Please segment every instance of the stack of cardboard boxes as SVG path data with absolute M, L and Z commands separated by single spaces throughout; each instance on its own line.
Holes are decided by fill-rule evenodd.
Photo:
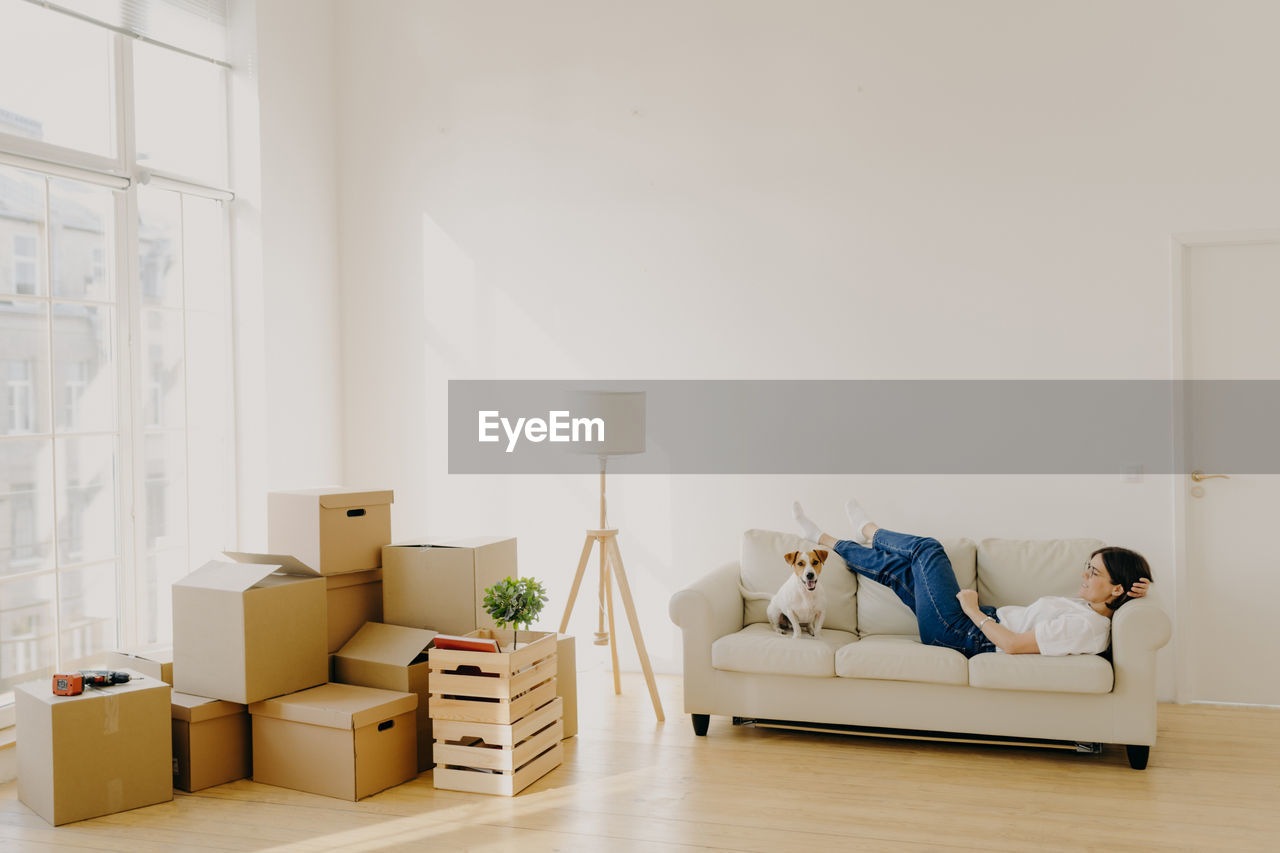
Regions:
M 170 800 L 174 787 L 191 792 L 251 775 L 257 781 L 354 800 L 409 780 L 433 766 L 427 654 L 435 632 L 462 634 L 494 625 L 483 609 L 483 589 L 517 572 L 514 538 L 391 543 L 390 492 L 320 489 L 269 494 L 268 554 L 232 553 L 201 566 L 173 585 L 174 646 L 112 653 L 106 665 L 131 672 L 131 682 L 70 697 L 52 695 L 46 683 L 27 685 L 18 690 L 19 797 L 53 825 Z M 558 637 L 565 738 L 577 733 L 572 637 Z
M 304 619 L 277 619 L 275 639 L 262 645 L 275 684 L 265 684 L 244 699 L 251 717 L 254 747 L 253 774 L 255 781 L 355 800 L 416 776 L 415 694 L 330 683 L 330 655 L 381 608 L 380 584 L 381 548 L 391 542 L 390 491 L 350 492 L 318 489 L 270 493 L 268 501 L 268 551 L 291 556 L 266 558 L 282 566 L 286 577 L 304 567 L 314 579 L 286 582 L 283 587 L 307 588 Z M 321 615 L 317 621 L 309 615 L 312 608 Z

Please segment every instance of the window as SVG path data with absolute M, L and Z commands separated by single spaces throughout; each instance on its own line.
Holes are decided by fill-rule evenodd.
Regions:
M 113 270 L 108 267 L 114 233 L 105 226 L 115 219 L 113 194 L 76 181 L 52 180 L 49 187 L 50 253 L 52 263 L 51 278 L 54 296 L 60 299 L 96 302 L 111 302 L 115 300 Z
M 234 450 L 230 280 L 227 253 L 227 71 L 224 64 L 130 38 L 110 28 L 130 26 L 114 19 L 101 26 L 30 1 L 0 0 L 0 269 L 0 619 L 0 707 L 14 684 L 87 664 L 117 644 L 170 640 L 170 585 L 213 553 L 234 544 Z M 165 15 L 139 16 L 143 24 L 196 13 L 195 5 L 165 3 Z M 85 4 L 83 15 L 103 13 L 114 4 Z M 132 91 L 132 99 L 115 99 L 115 91 Z M 199 12 L 222 7 L 210 0 Z
M 165 49 L 140 43 L 134 50 L 138 160 L 152 169 L 161 169 L 217 184 L 225 182 L 227 170 L 225 108 L 225 85 L 221 67 L 210 63 L 192 62 L 189 58 Z
M 7 386 L 8 430 L 10 434 L 32 432 L 35 424 L 34 415 L 35 407 L 32 377 L 31 362 L 24 360 L 11 360 L 7 363 Z
M 13 237 L 13 280 L 15 293 L 33 295 L 36 291 L 39 240 L 33 235 L 16 234 Z
M 0 132 L 104 156 L 113 155 L 111 51 L 115 40 L 110 31 L 15 0 L 0 0 L 0 17 L 5 23 L 0 29 Z

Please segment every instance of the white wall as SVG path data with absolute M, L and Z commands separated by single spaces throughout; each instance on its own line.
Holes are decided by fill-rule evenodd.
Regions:
M 247 72 L 257 74 L 257 111 L 239 124 L 258 122 L 260 148 L 241 152 L 243 159 L 261 158 L 241 165 L 260 174 L 238 182 L 237 217 L 245 223 L 240 246 L 260 240 L 256 258 L 237 266 L 239 350 L 240 547 L 260 550 L 266 547 L 266 492 L 273 489 L 307 487 L 342 482 L 342 360 L 337 223 L 337 119 L 334 72 L 334 9 L 331 0 L 259 0 L 256 4 L 256 56 Z
M 554 595 L 544 626 L 557 622 L 586 526 L 595 524 L 595 478 L 449 476 L 444 397 L 449 378 L 1161 378 L 1171 376 L 1169 238 L 1175 232 L 1276 226 L 1280 218 L 1280 119 L 1275 110 L 1280 57 L 1270 46 L 1280 8 L 1264 2 L 847 2 L 646 2 L 547 0 L 537 4 L 366 0 L 336 4 L 343 358 L 343 459 L 348 479 L 395 487 L 395 537 L 500 532 L 520 536 L 520 572 L 544 578 Z M 791 498 L 804 500 L 823 524 L 839 526 L 842 499 L 854 492 L 883 524 L 943 536 L 1095 536 L 1146 552 L 1172 610 L 1173 479 L 1126 484 L 1115 477 L 611 477 L 611 507 L 656 668 L 679 671 L 679 635 L 665 615 L 669 594 L 736 553 L 744 527 L 788 527 Z M 594 628 L 592 579 L 573 628 L 583 638 Z M 1171 647 L 1163 651 L 1161 696 L 1172 697 Z

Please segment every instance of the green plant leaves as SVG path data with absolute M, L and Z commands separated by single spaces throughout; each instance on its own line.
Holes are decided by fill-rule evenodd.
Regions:
M 485 589 L 483 603 L 485 610 L 500 628 L 511 626 L 518 628 L 521 624 L 527 629 L 538 617 L 548 599 L 547 593 L 540 581 L 532 578 L 521 578 L 517 580 L 507 577 L 502 581 Z

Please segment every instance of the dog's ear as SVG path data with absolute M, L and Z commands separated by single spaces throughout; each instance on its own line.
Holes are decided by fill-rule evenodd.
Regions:
M 785 561 L 790 565 L 794 565 L 796 561 L 799 557 L 800 553 L 799 551 L 795 551 L 789 553 L 784 556 Z
M 815 550 L 811 552 L 811 557 L 817 562 L 824 564 L 829 552 L 826 550 Z

